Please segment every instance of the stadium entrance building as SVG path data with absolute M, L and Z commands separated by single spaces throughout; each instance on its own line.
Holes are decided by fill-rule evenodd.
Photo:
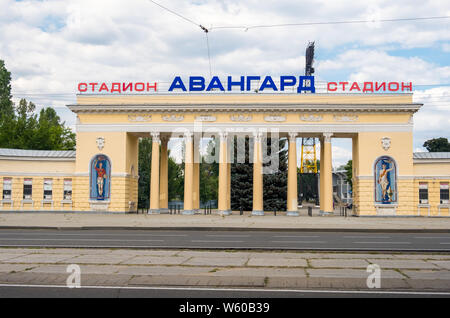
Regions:
M 299 150 L 296 146 L 296 138 L 313 137 L 320 139 L 320 210 L 325 213 L 333 213 L 332 156 L 332 138 L 351 138 L 353 166 L 353 214 L 359 216 L 449 216 L 448 190 L 450 179 L 450 156 L 446 153 L 413 153 L 413 115 L 423 105 L 412 102 L 412 93 L 342 94 L 329 92 L 325 94 L 278 94 L 256 93 L 223 94 L 219 93 L 203 94 L 78 94 L 76 103 L 67 107 L 77 115 L 76 135 L 77 151 L 0 150 L 0 190 L 2 194 L 0 209 L 4 211 L 71 211 L 136 212 L 138 199 L 138 141 L 140 137 L 152 137 L 150 210 L 153 214 L 168 210 L 168 138 L 184 138 L 185 171 L 184 214 L 193 214 L 199 207 L 199 186 L 198 139 L 214 136 L 218 142 L 219 176 L 218 209 L 221 214 L 230 214 L 230 164 L 231 142 L 235 136 L 249 135 L 253 149 L 253 215 L 263 215 L 263 138 L 275 132 L 280 137 L 288 137 L 287 215 L 298 216 L 297 159 Z

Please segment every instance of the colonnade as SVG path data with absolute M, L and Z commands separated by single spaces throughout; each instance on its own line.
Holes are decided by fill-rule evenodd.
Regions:
M 150 187 L 150 208 L 149 213 L 159 213 L 168 211 L 168 143 L 169 137 L 161 135 L 155 131 L 152 135 L 152 149 Z M 190 132 L 184 133 L 185 155 L 184 190 L 184 208 L 182 213 L 187 215 L 194 214 L 200 207 L 200 189 L 199 142 L 194 142 L 195 136 Z M 332 152 L 331 143 L 332 133 L 325 133 L 319 138 L 321 147 L 320 156 L 320 213 L 333 213 L 332 161 Z M 219 156 L 218 205 L 218 212 L 223 215 L 231 215 L 231 163 L 229 147 L 229 135 L 225 132 L 220 132 Z M 252 215 L 264 215 L 263 198 L 263 149 L 262 145 L 263 133 L 254 133 L 253 138 L 253 202 Z M 298 134 L 291 131 L 288 135 L 288 169 L 287 192 L 287 216 L 298 216 L 297 163 L 297 153 L 296 140 Z

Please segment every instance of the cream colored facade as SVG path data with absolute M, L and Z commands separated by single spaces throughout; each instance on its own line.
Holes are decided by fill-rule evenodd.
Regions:
M 296 138 L 315 137 L 320 139 L 321 147 L 320 208 L 323 213 L 333 213 L 332 160 L 332 142 L 334 138 L 352 138 L 354 214 L 360 216 L 390 215 L 401 216 L 450 216 L 449 204 L 441 199 L 441 188 L 450 182 L 450 159 L 413 159 L 413 115 L 423 105 L 412 103 L 412 94 L 208 94 L 159 95 L 78 95 L 76 104 L 67 106 L 77 115 L 77 155 L 58 160 L 51 156 L 46 157 L 0 156 L 0 178 L 12 178 L 11 200 L 2 200 L 0 208 L 5 211 L 37 210 L 70 211 L 133 212 L 137 211 L 138 181 L 138 137 L 153 137 L 151 165 L 150 213 L 160 213 L 168 210 L 167 165 L 167 142 L 169 138 L 185 138 L 185 173 L 184 214 L 193 214 L 199 207 L 198 138 L 215 136 L 219 139 L 219 192 L 218 205 L 219 213 L 227 214 L 231 213 L 230 190 L 230 141 L 234 135 L 251 137 L 254 146 L 253 159 L 253 215 L 264 215 L 262 173 L 263 167 L 262 138 L 271 133 L 289 139 L 287 215 L 298 216 L 297 199 L 297 159 L 300 149 L 296 148 Z M 374 163 L 382 156 L 390 157 L 396 165 L 396 202 L 389 204 L 376 204 L 374 195 L 376 185 Z M 107 156 L 111 162 L 110 197 L 104 200 L 93 200 L 90 195 L 90 169 L 93 157 L 100 154 Z M 49 178 L 53 179 L 53 202 L 43 202 L 43 181 Z M 63 200 L 63 179 L 72 179 L 72 200 Z M 24 179 L 32 179 L 32 200 L 23 202 Z M 423 187 L 427 182 L 429 197 L 428 203 L 419 202 L 419 184 Z M 0 190 L 3 194 L 4 182 L 0 179 Z

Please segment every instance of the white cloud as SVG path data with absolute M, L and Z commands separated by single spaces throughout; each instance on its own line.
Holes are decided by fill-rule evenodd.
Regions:
M 206 76 L 209 72 L 205 35 L 198 27 L 164 10 L 148 1 L 138 0 L 121 1 L 117 0 L 24 1 L 0 0 L 0 58 L 4 60 L 13 77 L 13 92 L 16 98 L 25 97 L 42 106 L 62 107 L 75 101 L 76 83 L 84 81 L 100 81 L 169 80 L 175 75 L 197 74 Z M 388 50 L 394 48 L 441 48 L 445 53 L 450 50 L 450 34 L 447 20 L 428 20 L 423 21 L 329 25 L 293 27 L 242 29 L 213 29 L 209 34 L 213 72 L 220 75 L 254 74 L 259 75 L 303 72 L 305 44 L 310 40 L 316 40 L 316 76 L 321 77 L 329 72 L 348 72 L 350 80 L 394 80 L 428 84 L 450 81 L 450 62 L 433 63 L 413 54 L 403 57 L 389 55 Z M 225 25 L 243 25 L 247 26 L 288 23 L 421 17 L 450 15 L 450 2 L 444 0 L 428 1 L 413 0 L 356 2 L 352 0 L 299 2 L 275 0 L 230 0 L 192 1 L 160 0 L 161 4 L 207 27 Z M 448 107 L 443 103 L 432 103 L 448 97 L 435 94 L 425 101 L 426 106 L 416 115 L 416 134 L 420 140 L 430 135 L 445 134 L 448 130 Z M 62 111 L 60 116 L 72 125 L 76 119 L 70 112 Z M 336 149 L 336 157 L 344 163 L 346 145 Z M 332 52 L 326 59 L 321 56 L 324 51 Z
M 413 82 L 414 85 L 420 84 L 445 83 L 450 80 L 450 66 L 440 66 L 427 62 L 417 56 L 405 57 L 392 56 L 383 51 L 379 50 L 365 49 L 367 50 L 350 50 L 343 53 L 332 59 L 323 61 L 319 61 L 317 66 L 321 71 L 336 70 L 345 70 L 351 73 L 348 80 L 360 82 L 369 81 L 396 81 Z

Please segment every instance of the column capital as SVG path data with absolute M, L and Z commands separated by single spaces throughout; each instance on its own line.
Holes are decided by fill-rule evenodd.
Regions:
M 221 131 L 223 132 L 219 132 L 220 141 L 227 141 L 228 136 L 228 132 Z
M 289 137 L 289 142 L 296 142 L 296 140 L 298 133 L 294 132 L 290 132 L 288 133 Z
M 151 133 L 152 141 L 155 142 L 159 142 L 160 140 L 160 133 L 158 132 L 151 132 L 150 135 Z
M 324 141 L 324 142 L 329 143 L 331 142 L 331 138 L 333 135 L 333 133 L 323 133 Z
M 256 142 L 260 142 L 263 136 L 263 132 L 253 132 L 253 136 Z
M 193 134 L 193 133 L 189 131 L 185 131 L 187 132 L 184 132 L 184 138 L 185 140 L 190 139 L 192 140 Z

